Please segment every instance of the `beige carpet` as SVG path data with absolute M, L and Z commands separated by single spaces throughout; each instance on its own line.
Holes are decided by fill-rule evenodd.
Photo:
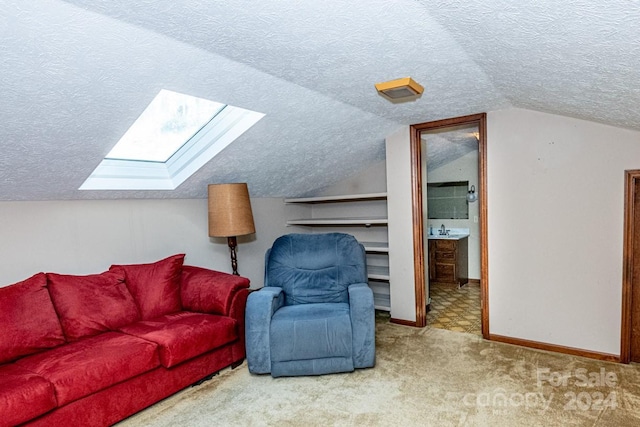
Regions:
M 640 426 L 640 366 L 613 364 L 484 341 L 476 335 L 431 328 L 420 329 L 390 324 L 386 316 L 377 316 L 377 363 L 376 368 L 318 377 L 274 378 L 249 374 L 245 364 L 234 370 L 226 369 L 211 380 L 199 386 L 187 389 L 120 423 L 119 427 L 154 426 L 480 426 Z

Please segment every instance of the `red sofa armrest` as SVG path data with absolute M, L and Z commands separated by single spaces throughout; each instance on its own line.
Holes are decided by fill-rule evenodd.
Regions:
M 187 310 L 191 311 L 217 314 L 227 316 L 231 314 L 232 305 L 234 298 L 239 291 L 249 287 L 249 279 L 221 272 L 198 267 L 185 265 L 182 269 L 181 278 L 181 291 L 182 307 Z

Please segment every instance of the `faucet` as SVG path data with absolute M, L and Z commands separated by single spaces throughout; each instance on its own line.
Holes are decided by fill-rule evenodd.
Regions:
M 444 224 L 442 224 L 440 228 L 439 233 L 441 235 L 446 235 L 446 229 Z

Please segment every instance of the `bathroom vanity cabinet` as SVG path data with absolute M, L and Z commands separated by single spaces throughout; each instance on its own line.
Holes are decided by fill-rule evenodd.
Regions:
M 429 238 L 429 281 L 450 284 L 461 286 L 468 282 L 468 237 L 458 238 L 460 239 L 442 238 Z

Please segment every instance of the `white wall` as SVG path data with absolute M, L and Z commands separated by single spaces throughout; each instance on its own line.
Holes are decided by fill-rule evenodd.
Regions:
M 640 168 L 640 133 L 570 118 L 518 109 L 490 112 L 487 119 L 489 271 L 489 297 L 490 333 L 618 355 L 620 350 L 624 185 L 624 170 Z
M 619 355 L 620 343 L 624 169 L 640 169 L 640 133 L 575 119 L 518 109 L 489 112 L 487 119 L 489 290 L 490 333 Z M 207 235 L 206 200 L 122 200 L 109 201 L 0 202 L 0 286 L 21 280 L 41 270 L 72 274 L 88 274 L 103 271 L 113 263 L 150 262 L 175 253 L 187 253 L 187 263 L 230 272 L 228 248 L 224 239 L 210 239 Z M 387 178 L 392 306 L 393 318 L 415 321 L 415 303 L 412 235 L 409 128 L 405 127 L 387 138 Z M 262 286 L 264 252 L 279 235 L 297 231 L 295 227 L 285 227 L 285 219 L 298 216 L 279 199 L 251 199 L 257 230 L 256 236 L 239 238 L 238 256 L 240 273 L 250 278 L 253 288 Z
M 321 192 L 316 195 L 318 196 L 340 195 L 349 194 L 358 194 L 386 192 L 386 160 L 376 163 L 362 171 L 330 187 L 326 188 Z
M 509 109 L 487 113 L 488 236 L 489 258 L 489 317 L 491 334 L 517 338 L 617 355 L 620 351 L 624 170 L 640 168 L 640 132 L 554 115 L 519 109 Z M 391 259 L 392 293 L 393 317 L 415 321 L 413 279 L 413 252 L 402 254 L 412 240 L 409 130 L 405 128 L 387 138 L 387 170 L 394 172 L 387 174 Z
M 73 274 L 91 274 L 107 270 L 112 263 L 128 263 L 151 262 L 176 253 L 186 253 L 186 263 L 231 273 L 229 250 L 225 239 L 208 238 L 207 201 L 203 199 L 169 199 L 162 200 L 47 201 L 43 202 L 0 202 L 0 287 L 26 278 L 39 271 Z M 277 237 L 291 231 L 286 226 L 283 199 L 260 198 L 251 200 L 256 228 L 255 235 L 239 237 L 237 250 L 239 273 L 250 279 L 252 288 L 262 287 L 265 251 Z
M 359 173 L 324 190 L 318 196 L 378 193 L 386 192 L 386 167 L 385 162 L 380 162 L 364 170 Z M 313 218 L 381 217 L 387 217 L 387 202 L 381 201 L 364 201 L 314 204 L 310 206 L 310 213 L 306 217 Z M 324 226 L 310 229 L 313 233 L 334 232 L 342 232 L 354 235 L 360 242 L 388 242 L 388 231 L 386 226 L 372 226 L 368 228 L 363 226 Z M 374 255 L 368 254 L 368 261 L 369 265 L 388 265 L 387 255 Z
M 470 233 L 468 240 L 468 256 L 469 260 L 468 271 L 468 277 L 472 279 L 481 279 L 480 268 L 481 263 L 480 256 L 479 213 L 479 201 L 469 204 L 469 219 L 428 219 L 426 208 L 426 196 L 425 194 L 423 202 L 425 206 L 423 210 L 425 233 L 429 233 L 429 226 L 433 226 L 434 234 L 443 223 L 447 229 L 452 228 L 468 228 Z M 473 151 L 460 158 L 438 168 L 427 171 L 427 182 L 469 181 L 469 186 L 474 185 L 478 194 L 479 189 L 478 168 L 478 151 Z M 422 189 L 426 192 L 426 184 Z
M 389 257 L 391 300 L 391 314 L 393 318 L 415 322 L 416 318 L 415 299 L 415 285 L 413 239 L 411 165 L 409 127 L 404 127 L 386 138 L 387 186 L 387 205 L 389 224 L 388 228 L 389 236 Z

